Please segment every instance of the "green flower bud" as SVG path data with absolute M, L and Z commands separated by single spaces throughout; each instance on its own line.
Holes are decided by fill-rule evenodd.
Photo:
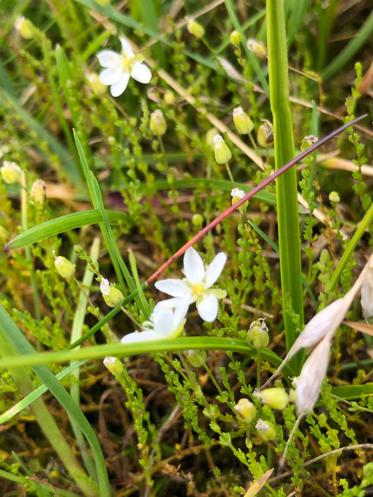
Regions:
M 272 388 L 268 388 L 261 391 L 256 392 L 255 395 L 266 405 L 273 409 L 279 410 L 283 410 L 287 405 L 289 401 L 289 396 L 283 387 L 274 387 Z
M 176 100 L 175 95 L 172 91 L 168 90 L 164 93 L 163 99 L 167 105 L 172 105 L 174 104 Z
M 271 123 L 269 121 L 265 120 L 262 125 L 259 126 L 257 133 L 257 140 L 259 145 L 263 147 L 271 147 L 273 143 L 273 127 Z
M 206 363 L 207 355 L 205 351 L 203 350 L 186 350 L 185 355 L 187 360 L 193 367 L 198 368 L 202 366 Z
M 221 135 L 217 134 L 216 134 L 213 139 L 213 146 L 215 159 L 218 164 L 227 164 L 232 157 L 232 154 L 229 148 L 226 144 L 224 140 Z
M 203 26 L 199 23 L 193 19 L 188 19 L 187 26 L 187 28 L 188 32 L 197 38 L 200 39 L 205 35 L 205 30 Z
M 9 234 L 7 229 L 0 225 L 0 243 L 4 243 L 8 240 L 8 236 Z
M 110 284 L 108 280 L 104 278 L 100 284 L 100 289 L 104 300 L 107 305 L 112 308 L 120 305 L 124 298 L 122 292 L 118 289 Z
M 46 193 L 45 184 L 43 180 L 42 179 L 38 179 L 32 184 L 30 192 L 30 196 L 33 201 L 38 207 L 42 207 L 44 204 L 46 197 Z
M 250 134 L 254 127 L 254 125 L 250 117 L 243 110 L 241 106 L 237 107 L 233 110 L 233 121 L 236 128 L 239 134 Z
M 57 271 L 60 276 L 67 280 L 68 280 L 74 275 L 75 271 L 75 264 L 71 263 L 68 259 L 62 256 L 59 256 L 55 258 L 54 264 Z
M 262 318 L 252 322 L 248 331 L 247 336 L 248 340 L 253 347 L 258 350 L 267 347 L 269 342 L 269 338 L 268 329 L 264 319 Z
M 20 16 L 16 19 L 15 24 L 15 28 L 20 34 L 22 38 L 27 39 L 32 39 L 34 35 L 34 27 L 30 20 L 29 20 L 23 16 Z
M 276 431 L 274 426 L 271 422 L 263 420 L 264 419 L 258 419 L 258 420 L 255 426 L 259 440 L 265 442 L 271 441 L 276 439 Z
M 202 215 L 200 214 L 194 214 L 192 217 L 192 223 L 196 228 L 200 228 L 202 226 L 204 219 Z
M 102 83 L 101 82 L 97 73 L 89 73 L 85 76 L 91 89 L 95 95 L 100 96 L 104 95 L 105 94 L 107 90 L 107 86 Z
M 110 372 L 113 376 L 117 377 L 120 376 L 123 371 L 123 365 L 121 361 L 117 358 L 112 356 L 108 356 L 104 358 L 103 362 L 105 366 Z
M 340 197 L 338 193 L 339 192 L 333 191 L 331 193 L 330 191 L 329 198 L 330 202 L 335 203 L 339 203 L 340 201 Z
M 167 123 L 165 118 L 161 110 L 157 110 L 151 113 L 150 118 L 150 128 L 153 134 L 157 136 L 161 136 L 165 134 L 167 130 Z
M 3 180 L 8 184 L 20 183 L 21 182 L 22 174 L 23 174 L 22 170 L 15 162 L 5 161 L 4 161 L 2 166 L 0 170 Z
M 266 48 L 264 44 L 254 39 L 248 39 L 247 44 L 247 48 L 252 52 L 259 58 L 263 58 L 262 59 L 266 58 L 267 53 L 266 52 Z
M 245 422 L 250 423 L 255 419 L 257 410 L 255 406 L 251 401 L 246 398 L 241 398 L 238 402 L 234 407 L 234 409 Z
M 289 391 L 289 402 L 294 403 L 296 400 L 296 390 L 293 388 L 292 387 Z
M 234 46 L 239 46 L 242 37 L 240 32 L 236 30 L 235 30 L 231 32 L 230 37 L 230 43 Z

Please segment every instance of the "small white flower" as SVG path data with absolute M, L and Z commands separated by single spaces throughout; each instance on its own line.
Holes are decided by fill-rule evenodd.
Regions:
M 215 320 L 218 312 L 218 299 L 224 298 L 226 294 L 225 290 L 211 288 L 219 277 L 224 267 L 227 258 L 225 253 L 221 252 L 217 254 L 211 263 L 206 268 L 201 257 L 195 249 L 189 248 L 185 253 L 183 261 L 184 264 L 183 271 L 186 277 L 182 280 L 176 279 L 171 279 L 161 280 L 155 283 L 155 287 L 159 290 L 173 297 L 173 299 L 169 299 L 160 303 L 161 306 L 168 307 L 177 305 L 179 301 L 184 301 L 190 304 L 196 302 L 197 309 L 200 316 L 204 321 L 211 322 Z
M 364 318 L 367 319 L 373 316 L 373 260 L 367 273 L 363 284 L 361 290 L 361 305 L 363 313 Z
M 173 309 L 158 305 L 156 305 L 148 321 L 144 322 L 141 331 L 136 331 L 125 336 L 121 340 L 122 343 L 133 343 L 171 338 L 174 338 L 181 334 L 183 330 L 185 322 L 185 318 L 188 308 L 188 303 L 184 301 L 180 301 L 178 306 Z
M 128 40 L 124 37 L 120 37 L 120 41 L 122 46 L 122 50 L 120 54 L 111 50 L 102 50 L 97 55 L 100 65 L 104 67 L 99 76 L 101 83 L 110 87 L 110 92 L 113 97 L 118 97 L 124 92 L 127 87 L 130 77 L 143 84 L 148 84 L 152 78 L 152 74 L 148 66 L 144 63 L 141 55 L 137 54 L 135 55 Z
M 231 197 L 234 199 L 241 199 L 245 196 L 245 192 L 242 190 L 238 188 L 233 188 L 231 191 Z
M 326 335 L 314 349 L 304 364 L 299 377 L 296 380 L 296 407 L 298 417 L 302 417 L 312 411 L 320 393 L 322 383 L 328 368 L 331 344 L 334 332 L 333 332 Z

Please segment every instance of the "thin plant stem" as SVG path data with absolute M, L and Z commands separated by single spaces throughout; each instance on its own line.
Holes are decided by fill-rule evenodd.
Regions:
M 34 308 L 36 320 L 40 322 L 41 316 L 41 310 L 40 299 L 38 290 L 37 286 L 36 275 L 34 270 L 32 257 L 30 248 L 26 246 L 25 251 L 26 259 L 30 267 L 30 274 L 31 284 L 33 295 Z M 28 202 L 26 174 L 22 171 L 20 184 L 21 188 L 21 220 L 22 230 L 25 231 L 28 229 Z
M 260 388 L 261 376 L 261 353 L 260 349 L 258 349 L 257 354 L 256 368 L 257 376 L 257 386 L 258 390 Z
M 234 183 L 235 182 L 232 174 L 231 169 L 228 162 L 226 163 L 225 164 L 225 165 L 227 172 L 229 178 L 232 183 Z

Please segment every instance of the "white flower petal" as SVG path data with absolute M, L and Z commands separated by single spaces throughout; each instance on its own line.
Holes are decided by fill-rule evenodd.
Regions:
M 129 42 L 126 38 L 122 36 L 120 39 L 123 54 L 127 57 L 133 57 L 134 55 L 134 53 L 131 46 Z
M 207 266 L 205 277 L 205 284 L 206 288 L 211 287 L 216 281 L 219 277 L 226 263 L 227 257 L 224 252 L 219 252 L 215 257 L 211 263 Z
M 182 280 L 174 279 L 167 279 L 163 280 L 155 282 L 155 287 L 160 291 L 169 295 L 173 297 L 185 297 L 191 293 L 190 289 Z
M 129 80 L 130 77 L 128 73 L 123 73 L 122 78 L 110 87 L 110 92 L 113 97 L 117 97 L 121 95 L 125 90 L 127 87 Z
M 217 315 L 218 309 L 218 301 L 215 295 L 211 294 L 207 294 L 201 301 L 196 304 L 198 312 L 200 316 L 204 321 L 211 322 L 215 320 Z
M 162 306 L 156 305 L 150 318 L 154 325 L 154 332 L 164 335 L 168 335 L 173 329 L 173 321 L 174 315 L 172 309 Z
M 132 78 L 133 78 L 137 81 L 144 84 L 148 84 L 152 78 L 152 74 L 149 68 L 146 64 L 139 62 L 135 62 L 132 67 L 131 74 Z
M 107 85 L 112 85 L 120 80 L 123 74 L 123 70 L 119 65 L 118 67 L 108 68 L 105 69 L 100 72 L 99 79 L 102 84 Z
M 120 55 L 117 53 L 111 50 L 101 50 L 97 55 L 100 65 L 106 68 L 112 68 L 118 65 L 120 61 Z
M 183 322 L 184 321 L 189 308 L 190 303 L 191 303 L 190 299 L 180 299 L 180 301 L 174 311 L 174 328 L 177 329 Z
M 192 283 L 201 283 L 204 278 L 205 274 L 205 270 L 204 265 L 202 259 L 198 253 L 195 249 L 191 247 L 186 251 L 183 259 L 184 269 L 184 273 L 187 279 Z
M 174 297 L 176 298 L 172 298 L 161 301 L 157 303 L 157 306 L 170 309 L 174 309 L 174 308 L 178 307 L 183 299 L 179 297 Z
M 147 330 L 145 331 L 140 331 L 142 332 L 136 331 L 134 332 L 124 336 L 121 340 L 122 343 L 135 343 L 156 340 L 163 338 L 158 335 L 152 330 Z

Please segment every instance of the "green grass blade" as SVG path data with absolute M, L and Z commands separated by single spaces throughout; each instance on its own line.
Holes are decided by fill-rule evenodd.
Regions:
M 304 22 L 304 18 L 308 8 L 309 0 L 287 0 L 287 9 L 285 9 L 289 11 L 287 26 L 288 42 L 289 46 L 294 39 L 299 30 Z
M 276 186 L 281 277 L 284 323 L 285 327 L 286 347 L 288 351 L 297 336 L 297 330 L 293 320 L 293 312 L 299 317 L 299 326 L 301 330 L 303 323 L 303 307 L 300 238 L 297 193 L 297 181 L 296 170 L 293 168 L 278 178 Z M 275 163 L 276 170 L 294 157 L 294 145 L 291 113 L 289 105 L 289 91 L 287 49 L 283 0 L 267 0 L 267 30 L 270 100 L 274 129 Z
M 332 394 L 342 399 L 349 400 L 362 398 L 360 397 L 365 396 L 373 396 L 373 382 L 362 385 L 346 385 L 334 387 L 332 389 Z
M 59 383 L 51 371 L 46 366 L 37 366 L 32 369 L 40 379 L 48 388 L 73 420 L 79 424 L 91 448 L 95 461 L 99 487 L 100 497 L 111 497 L 111 492 L 104 459 L 101 448 L 94 431 L 79 407 L 75 403 L 65 389 Z M 0 306 L 0 325 L 4 334 L 13 345 L 18 354 L 23 355 L 25 358 L 34 354 L 35 350 L 2 306 Z
M 322 72 L 321 75 L 323 80 L 326 81 L 333 77 L 336 73 L 342 69 L 351 58 L 355 56 L 360 49 L 370 38 L 373 32 L 373 9 L 369 16 L 359 30 L 347 45 L 335 58 Z
M 33 244 L 76 228 L 91 224 L 96 224 L 102 222 L 102 215 L 98 210 L 92 209 L 69 214 L 55 218 L 35 226 L 19 234 L 6 245 L 6 250 L 26 247 Z M 124 213 L 117 211 L 107 211 L 107 215 L 110 222 L 124 222 L 128 221 L 128 216 Z

